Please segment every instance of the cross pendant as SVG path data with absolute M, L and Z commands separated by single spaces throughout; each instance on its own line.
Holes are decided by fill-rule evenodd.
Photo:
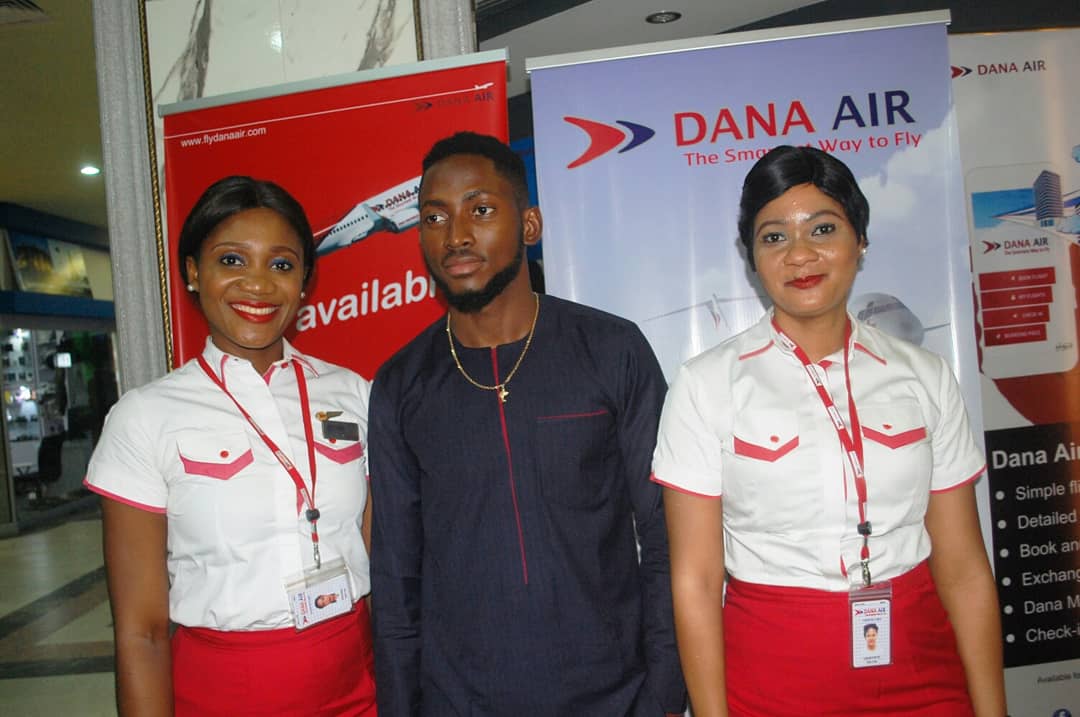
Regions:
M 509 395 L 509 391 L 505 388 L 505 384 L 500 384 L 497 391 L 497 394 L 501 403 L 505 403 L 507 398 Z

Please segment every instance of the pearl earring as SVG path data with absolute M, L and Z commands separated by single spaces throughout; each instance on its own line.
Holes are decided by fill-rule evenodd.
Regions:
M 867 246 L 866 248 L 865 246 L 861 248 L 861 255 L 864 256 L 867 254 Z
M 306 292 L 301 290 L 300 297 L 302 299 L 306 298 Z
M 191 292 L 195 292 L 195 288 L 192 283 L 188 283 L 186 286 L 187 291 Z

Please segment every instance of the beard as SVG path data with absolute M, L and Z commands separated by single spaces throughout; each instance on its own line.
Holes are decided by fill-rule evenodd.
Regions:
M 485 286 L 479 289 L 469 290 L 455 293 L 434 269 L 429 259 L 425 253 L 424 258 L 429 274 L 452 308 L 466 314 L 477 313 L 488 305 L 506 289 L 521 271 L 524 263 L 525 245 L 523 241 L 523 237 L 519 237 L 517 252 L 509 264 L 492 276 Z

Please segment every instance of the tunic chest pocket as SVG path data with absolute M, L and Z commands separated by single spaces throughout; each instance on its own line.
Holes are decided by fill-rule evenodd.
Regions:
M 796 449 L 799 444 L 798 426 L 795 414 L 787 411 L 754 411 L 740 416 L 738 420 L 740 425 L 734 429 L 732 450 L 737 455 L 753 460 L 768 463 L 776 463 Z
M 242 433 L 220 433 L 205 432 L 196 434 L 177 436 L 178 456 L 186 474 L 206 477 L 221 480 L 230 480 L 253 462 L 253 454 L 247 436 Z
M 725 446 L 731 453 L 724 458 L 723 481 L 726 516 L 738 522 L 767 514 L 774 529 L 783 529 L 800 516 L 806 515 L 820 499 L 819 476 L 808 467 L 807 452 L 797 450 L 800 445 L 799 423 L 795 411 L 777 410 L 745 410 L 736 416 L 730 446 Z
M 536 430 L 533 450 L 540 472 L 541 489 L 547 501 L 571 507 L 589 509 L 607 501 L 608 464 L 612 461 L 615 448 L 613 416 L 607 409 L 587 409 L 579 412 L 540 416 L 536 420 Z
M 340 441 L 336 443 L 317 441 L 315 445 L 316 452 L 333 462 L 339 464 L 345 464 L 359 459 L 364 455 L 364 451 L 362 442 L 358 440 L 356 441 Z M 340 444 L 345 442 L 345 446 Z
M 866 475 L 872 498 L 878 502 L 878 511 L 882 510 L 881 505 L 885 504 L 898 514 L 907 509 L 914 518 L 921 519 L 929 495 L 930 479 L 933 469 L 933 457 L 927 426 L 918 402 L 911 399 L 899 399 L 886 403 L 859 405 L 858 409 L 864 443 Z M 875 522 L 885 522 L 875 517 Z
M 899 450 L 926 440 L 928 435 L 924 420 L 917 402 L 905 398 L 886 404 L 869 404 L 858 407 L 862 434 L 865 439 L 893 451 Z

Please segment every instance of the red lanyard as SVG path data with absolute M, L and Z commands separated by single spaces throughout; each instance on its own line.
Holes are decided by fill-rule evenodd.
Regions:
M 293 359 L 291 363 L 294 369 L 297 381 L 310 468 L 311 490 L 309 491 L 296 467 L 280 448 L 261 428 L 227 388 L 224 382 L 211 368 L 202 355 L 196 358 L 204 372 L 233 402 L 241 414 L 245 418 L 289 475 L 295 485 L 299 498 L 309 506 L 304 517 L 310 522 L 315 566 L 318 570 L 321 566 L 317 525 L 320 514 L 314 503 L 314 496 L 316 481 L 316 469 L 315 452 L 306 381 L 299 361 Z
M 871 582 L 869 563 L 870 552 L 867 538 L 872 534 L 872 525 L 866 518 L 867 489 L 863 466 L 863 445 L 860 425 L 851 387 L 849 364 L 849 346 L 851 334 L 850 320 L 845 330 L 844 343 L 844 371 L 848 401 L 849 414 L 852 427 L 850 432 L 806 353 L 779 328 L 774 319 L 773 325 L 781 341 L 799 360 L 823 404 L 833 424 L 852 470 L 858 503 L 859 522 L 857 529 L 862 538 L 861 558 L 862 578 L 864 585 L 869 586 Z

